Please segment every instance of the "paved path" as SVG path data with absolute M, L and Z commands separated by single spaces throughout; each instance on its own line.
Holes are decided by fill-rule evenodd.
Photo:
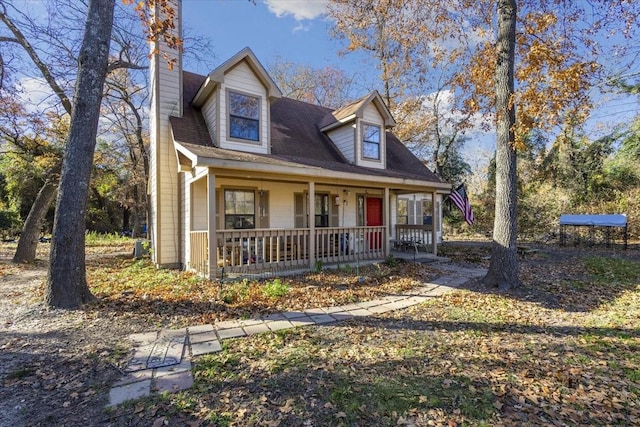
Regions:
M 277 313 L 260 318 L 217 322 L 213 324 L 198 325 L 175 330 L 164 330 L 133 335 L 129 336 L 134 348 L 134 356 L 124 370 L 125 374 L 111 389 L 108 406 L 113 406 L 128 400 L 144 397 L 157 392 L 174 392 L 190 388 L 193 384 L 192 367 L 191 358 L 201 355 L 221 351 L 221 341 L 230 338 L 244 337 L 260 333 L 298 327 L 333 323 L 357 317 L 374 315 L 405 308 L 422 303 L 430 298 L 437 297 L 458 287 L 471 279 L 486 274 L 486 269 L 466 268 L 450 264 L 440 264 L 436 267 L 444 273 L 439 278 L 402 294 L 387 296 L 376 300 L 333 307 L 323 307 L 309 310 Z

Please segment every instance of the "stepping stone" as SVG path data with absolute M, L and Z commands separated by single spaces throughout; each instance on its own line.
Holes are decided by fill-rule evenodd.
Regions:
M 270 330 L 264 321 L 263 323 L 247 326 L 243 327 L 247 335 L 252 335 L 259 334 L 261 333 L 270 331 Z
M 192 372 L 189 370 L 158 377 L 155 382 L 154 391 L 159 392 L 169 392 L 171 393 L 191 388 L 194 382 Z
M 109 404 L 106 406 L 115 406 L 129 400 L 137 399 L 151 395 L 151 379 L 147 380 L 141 381 L 130 384 L 111 388 L 109 395 Z
M 187 359 L 183 359 L 179 364 L 175 365 L 167 366 L 155 369 L 154 372 L 154 378 L 158 378 L 162 376 L 171 375 L 180 372 L 191 371 L 192 367 L 191 361 Z
M 220 340 L 225 339 L 240 337 L 246 336 L 246 334 L 242 328 L 238 327 L 235 328 L 218 330 L 217 333 Z
M 197 343 L 216 340 L 219 339 L 214 331 L 209 332 L 194 334 L 190 335 L 189 337 L 189 341 L 192 345 Z
M 136 349 L 134 356 L 129 362 L 124 370 L 128 373 L 146 369 L 172 365 L 180 363 L 183 354 L 186 337 L 183 330 L 183 335 L 175 335 L 169 332 L 163 336 L 163 330 L 158 338 L 155 342 L 143 346 Z
M 316 315 L 310 315 L 311 320 L 317 324 L 331 323 L 336 321 L 336 319 L 330 315 L 326 314 L 318 314 Z
M 153 369 L 142 369 L 144 370 L 139 370 L 135 372 L 131 372 L 124 376 L 114 384 L 114 387 L 122 386 L 126 385 L 131 384 L 145 380 L 151 380 L 153 373 Z
M 200 334 L 208 332 L 212 332 L 214 329 L 213 325 L 209 324 L 204 325 L 190 326 L 187 328 L 189 335 L 194 334 Z
M 192 356 L 197 356 L 221 351 L 222 349 L 221 345 L 219 341 L 215 340 L 216 341 L 210 341 L 193 344 L 191 346 L 191 352 Z
M 276 321 L 268 322 L 266 324 L 271 331 L 275 331 L 280 330 L 293 328 L 294 326 L 289 321 L 285 320 L 280 320 Z

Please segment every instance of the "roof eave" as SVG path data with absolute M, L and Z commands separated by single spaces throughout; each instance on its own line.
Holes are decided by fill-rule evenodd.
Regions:
M 320 131 L 325 132 L 327 132 L 343 126 L 348 124 L 354 121 L 358 117 L 356 114 L 352 114 L 352 115 L 342 118 L 338 120 L 337 118 L 335 122 L 334 122 L 321 128 L 320 127 Z
M 451 184 L 440 182 L 406 178 L 402 178 L 346 172 L 337 172 L 332 170 L 306 165 L 292 163 L 287 166 L 253 162 L 248 170 L 246 161 L 238 160 L 222 159 L 200 156 L 191 153 L 192 162 L 192 166 L 210 167 L 235 171 L 240 171 L 244 170 L 256 173 L 287 175 L 291 177 L 323 179 L 334 181 L 339 180 L 369 184 L 379 184 L 383 182 L 391 187 L 412 188 L 417 191 L 425 187 L 434 188 L 438 193 L 447 194 L 451 191 Z M 181 152 L 189 150 L 176 143 L 176 148 L 180 147 Z

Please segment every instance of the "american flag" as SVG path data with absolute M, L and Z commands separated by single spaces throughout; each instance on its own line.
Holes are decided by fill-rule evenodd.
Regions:
M 474 222 L 474 216 L 472 208 L 469 200 L 467 194 L 466 189 L 464 184 L 461 184 L 457 189 L 453 190 L 449 196 L 451 200 L 458 208 L 462 213 L 466 222 L 471 226 Z

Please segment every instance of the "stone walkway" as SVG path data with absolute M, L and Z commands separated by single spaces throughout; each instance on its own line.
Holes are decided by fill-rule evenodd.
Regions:
M 124 370 L 125 375 L 111 388 L 108 406 L 114 406 L 128 400 L 136 399 L 162 392 L 174 392 L 187 389 L 193 385 L 192 358 L 200 355 L 221 351 L 221 341 L 226 339 L 244 337 L 266 332 L 305 326 L 328 324 L 363 316 L 371 316 L 416 305 L 455 289 L 473 278 L 487 274 L 485 269 L 465 268 L 450 264 L 440 264 L 436 267 L 444 274 L 436 279 L 406 293 L 387 296 L 376 300 L 333 307 L 324 307 L 300 311 L 276 313 L 261 318 L 218 322 L 214 325 L 210 324 L 193 326 L 175 330 L 164 330 L 133 335 L 129 336 L 134 348 L 134 356 Z

